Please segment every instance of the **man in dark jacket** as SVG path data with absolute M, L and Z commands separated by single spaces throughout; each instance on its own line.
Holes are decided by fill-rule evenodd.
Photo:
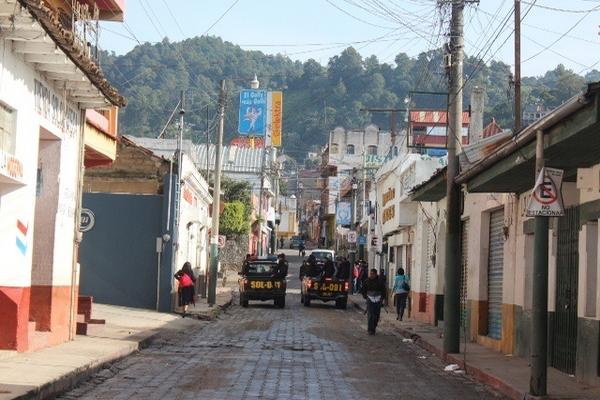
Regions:
M 287 261 L 284 253 L 282 253 L 278 255 L 278 259 L 275 273 L 275 277 L 282 279 L 283 279 L 287 276 L 288 272 L 288 263 Z
M 376 328 L 379 321 L 382 302 L 384 298 L 386 289 L 384 284 L 379 277 L 376 269 L 372 268 L 369 272 L 368 278 L 363 282 L 362 293 L 367 302 L 368 326 L 368 331 L 370 335 L 375 334 Z
M 338 261 L 338 267 L 336 275 L 338 279 L 345 280 L 347 280 L 350 276 L 350 272 L 351 266 L 349 261 L 344 257 L 340 257 Z

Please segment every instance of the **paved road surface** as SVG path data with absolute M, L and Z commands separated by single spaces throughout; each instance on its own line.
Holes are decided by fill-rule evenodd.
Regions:
M 456 399 L 473 400 L 502 398 L 484 387 L 461 375 L 443 372 L 443 366 L 439 360 L 412 344 L 403 343 L 399 337 L 392 332 L 381 330 L 374 336 L 368 336 L 366 330 L 366 317 L 349 307 L 346 311 L 334 309 L 332 302 L 326 305 L 314 301 L 309 309 L 300 305 L 297 275 L 300 258 L 290 257 L 291 262 L 286 309 L 275 309 L 271 303 L 251 302 L 248 309 L 235 306 L 215 322 L 191 331 L 162 338 L 138 354 L 131 356 L 96 375 L 89 381 L 61 397 L 61 399 L 283 399 L 345 399 L 420 399 Z

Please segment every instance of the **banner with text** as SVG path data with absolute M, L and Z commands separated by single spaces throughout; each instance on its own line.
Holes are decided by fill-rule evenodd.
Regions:
M 241 90 L 240 95 L 239 120 L 239 126 L 238 131 L 241 135 L 258 136 L 264 136 L 266 131 L 267 107 L 267 92 L 264 90 Z
M 274 91 L 270 93 L 271 99 L 270 122 L 271 138 L 271 142 L 272 146 L 278 147 L 282 147 L 282 118 L 283 106 L 282 91 Z
M 350 225 L 352 221 L 352 208 L 350 202 L 338 202 L 336 209 L 336 225 Z

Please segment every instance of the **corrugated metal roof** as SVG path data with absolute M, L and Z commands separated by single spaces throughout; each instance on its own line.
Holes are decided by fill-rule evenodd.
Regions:
M 423 111 L 415 110 L 410 112 L 410 123 L 429 124 L 436 124 L 443 125 L 447 124 L 447 111 Z M 468 125 L 470 122 L 470 116 L 468 112 L 463 112 L 463 125 Z
M 251 148 L 232 146 L 224 146 L 222 154 L 222 172 L 255 173 L 260 173 L 264 149 L 260 148 Z M 152 151 L 156 154 L 168 158 L 172 157 L 177 147 L 177 143 L 176 139 L 159 139 L 128 136 L 130 140 Z M 189 154 L 192 159 L 199 169 L 205 169 L 207 162 L 207 150 L 205 144 L 195 145 L 189 140 L 183 140 L 183 147 L 184 153 Z M 216 145 L 211 144 L 208 151 L 209 169 L 214 170 Z

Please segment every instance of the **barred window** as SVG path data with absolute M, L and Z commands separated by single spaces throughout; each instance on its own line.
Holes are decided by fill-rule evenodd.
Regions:
M 14 154 L 15 150 L 16 136 L 16 112 L 12 109 L 0 103 L 0 150 L 1 150 L 7 153 Z

